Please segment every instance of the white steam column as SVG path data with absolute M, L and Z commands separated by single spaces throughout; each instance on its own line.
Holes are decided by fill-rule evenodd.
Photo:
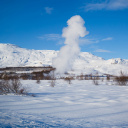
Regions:
M 53 59 L 53 67 L 57 68 L 56 69 L 56 73 L 62 74 L 70 70 L 71 70 L 71 69 L 73 65 L 73 63 L 75 59 L 79 54 L 80 50 L 79 45 L 79 37 L 83 37 L 89 33 L 90 32 L 86 31 L 86 27 L 84 27 L 84 23 L 85 23 L 83 19 L 82 20 L 81 16 L 77 15 L 72 17 L 67 21 L 68 26 L 63 29 L 63 32 L 62 37 L 66 38 L 65 39 L 65 46 L 64 46 L 61 48 L 59 53 L 57 57 Z

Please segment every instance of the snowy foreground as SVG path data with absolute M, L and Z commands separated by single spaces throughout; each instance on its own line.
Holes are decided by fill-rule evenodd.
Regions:
M 80 81 L 76 80 L 72 81 L 72 84 L 69 84 L 65 81 L 61 80 L 57 80 L 55 87 L 50 87 L 50 81 L 42 81 L 38 85 L 35 80 L 21 81 L 23 85 L 30 91 L 28 92 L 35 94 L 35 97 L 29 96 L 19 96 L 11 94 L 9 95 L 0 95 L 0 128 L 30 127 L 48 128 L 52 127 L 57 128 L 128 128 L 128 86 L 122 86 L 110 85 L 110 83 L 103 82 L 102 84 L 97 85 L 93 85 L 93 83 L 90 79 L 89 81 L 85 80 Z

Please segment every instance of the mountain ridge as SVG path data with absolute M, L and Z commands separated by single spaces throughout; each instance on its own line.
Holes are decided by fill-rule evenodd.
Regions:
M 4 44 L 0 43 L 0 66 L 1 68 L 5 67 L 9 67 L 28 66 L 48 66 L 48 65 L 52 66 L 52 59 L 55 57 L 57 57 L 57 55 L 59 52 L 60 51 L 50 50 L 36 50 L 32 49 L 32 50 L 24 48 L 22 48 L 13 44 Z M 107 60 L 103 59 L 104 58 L 99 57 L 87 52 L 80 52 L 80 53 L 76 59 L 74 61 L 72 71 L 69 72 L 82 73 L 86 73 L 84 74 L 93 73 L 98 73 L 105 74 L 103 73 L 111 74 L 116 75 L 114 74 L 119 74 L 120 70 L 121 71 L 127 74 L 128 62 L 128 60 L 119 58 L 115 58 Z

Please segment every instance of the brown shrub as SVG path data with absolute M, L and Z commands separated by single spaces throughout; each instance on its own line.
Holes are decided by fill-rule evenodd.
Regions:
M 116 79 L 115 80 L 118 85 L 127 85 L 128 81 L 128 76 L 118 76 L 114 78 Z
M 19 94 L 25 94 L 26 96 L 27 92 L 26 89 L 22 87 L 22 83 L 21 85 L 20 80 L 19 78 L 13 78 L 15 79 L 5 80 L 1 80 L 0 83 L 0 94 L 6 94 L 10 93 Z
M 94 77 L 93 80 L 93 84 L 95 85 L 99 85 L 98 79 L 99 81 L 98 77 Z
M 71 84 L 71 80 L 75 79 L 72 77 L 67 77 L 63 79 L 68 82 L 70 84 Z
M 128 81 L 128 76 L 124 75 L 124 73 L 123 72 L 119 73 L 122 74 L 120 76 L 116 76 L 115 79 L 116 83 L 119 85 L 127 85 Z

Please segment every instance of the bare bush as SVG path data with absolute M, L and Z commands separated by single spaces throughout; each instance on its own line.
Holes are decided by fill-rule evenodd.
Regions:
M 76 79 L 80 80 L 84 80 L 85 78 L 85 74 L 84 76 L 82 72 L 80 75 L 76 76 Z
M 15 79 L 5 80 L 1 80 L 0 83 L 0 94 L 6 94 L 10 93 L 19 94 L 27 94 L 27 92 L 25 88 L 23 88 L 21 83 L 20 82 L 19 78 L 13 78 Z
M 102 83 L 104 80 L 103 76 L 101 79 Z
M 42 83 L 41 82 L 40 79 L 37 79 L 36 82 L 38 84 Z
M 93 80 L 93 84 L 95 85 L 99 85 L 99 83 L 97 77 L 94 77 Z
M 84 76 L 82 72 L 80 76 L 79 75 L 80 79 L 80 80 L 84 80 Z
M 110 75 L 107 75 L 106 78 L 107 81 L 111 80 L 110 79 Z
M 17 78 L 10 80 L 10 83 L 12 90 L 13 93 L 19 93 L 21 86 L 20 80 Z
M 75 79 L 72 77 L 67 77 L 63 79 L 68 82 L 70 84 L 71 84 L 71 80 Z
M 89 80 L 93 80 L 92 74 L 88 75 L 89 78 Z
M 11 89 L 9 85 L 9 81 L 7 80 L 3 80 L 1 81 L 0 82 L 0 94 L 5 94 L 11 91 Z
M 123 86 L 123 85 L 127 85 L 128 81 L 128 76 L 124 75 L 121 71 L 121 75 L 120 76 L 116 76 L 114 80 L 116 81 L 116 84 Z
M 51 80 L 50 82 L 50 86 L 53 87 L 55 87 L 56 81 L 55 80 Z
M 87 75 L 85 75 L 85 80 L 89 80 L 89 76 Z
M 32 77 L 31 74 L 21 73 L 20 78 L 24 80 L 27 80 L 31 78 Z

